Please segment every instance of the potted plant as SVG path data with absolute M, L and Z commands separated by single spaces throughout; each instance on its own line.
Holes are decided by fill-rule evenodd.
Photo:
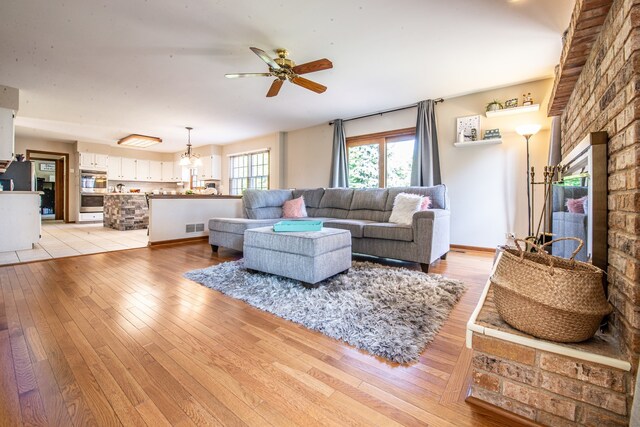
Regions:
M 486 110 L 487 112 L 492 111 L 496 111 L 504 108 L 502 103 L 497 100 L 494 99 L 494 100 L 487 104 L 486 106 Z

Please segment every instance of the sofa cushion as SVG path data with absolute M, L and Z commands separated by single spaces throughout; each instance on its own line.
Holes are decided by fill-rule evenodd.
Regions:
M 339 219 L 328 219 L 323 222 L 324 227 L 331 228 L 335 228 L 342 229 L 350 231 L 352 237 L 357 238 L 363 238 L 363 230 L 366 225 L 373 222 L 371 221 L 361 220 Z
M 379 222 L 384 220 L 387 195 L 387 189 L 356 189 L 354 192 L 351 204 L 350 209 L 347 215 L 347 219 L 358 219 Z
M 314 189 L 293 189 L 293 198 L 297 198 L 303 195 L 305 202 L 306 208 L 316 208 L 320 207 L 320 202 L 325 192 L 324 188 L 318 188 Z
M 282 215 L 282 206 L 285 201 L 293 198 L 293 194 L 292 190 L 257 190 L 249 189 L 244 192 L 242 200 L 244 208 L 247 218 L 252 219 L 261 219 L 280 218 Z
M 363 236 L 367 238 L 373 238 L 389 240 L 409 241 L 413 241 L 413 230 L 412 226 L 409 226 L 391 223 L 380 222 L 380 223 L 365 224 L 363 232 Z
M 329 188 L 325 190 L 320 203 L 319 208 L 333 208 L 346 210 L 350 209 L 354 191 L 353 189 L 345 188 Z
M 395 198 L 398 194 L 403 193 L 417 194 L 421 196 L 429 196 L 431 203 L 431 209 L 449 209 L 447 195 L 447 190 L 445 185 L 441 184 L 431 187 L 397 187 L 388 189 L 388 195 L 385 208 L 385 214 L 384 221 L 388 221 L 392 211 Z
M 262 227 L 272 225 L 281 220 L 280 218 L 272 219 L 264 219 L 260 220 L 240 218 L 217 218 L 209 220 L 209 230 L 216 232 L 223 232 L 237 234 L 243 234 L 246 229 Z

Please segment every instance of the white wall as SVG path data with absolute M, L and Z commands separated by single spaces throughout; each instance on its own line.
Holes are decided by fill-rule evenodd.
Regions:
M 543 130 L 531 139 L 531 163 L 540 173 L 547 159 L 550 119 L 546 117 L 547 104 L 552 86 L 552 79 L 537 81 L 448 99 L 436 107 L 438 123 L 439 147 L 443 182 L 448 186 L 451 202 L 452 244 L 485 247 L 493 247 L 504 242 L 506 232 L 514 232 L 519 236 L 527 236 L 526 184 L 526 154 L 524 138 L 515 133 L 515 127 L 521 124 L 536 123 L 543 125 Z M 329 183 L 333 127 L 324 124 L 287 133 L 284 154 L 284 187 L 326 187 Z M 454 148 L 456 117 L 482 113 L 482 129 L 500 128 L 503 136 L 503 144 L 466 148 Z M 347 137 L 416 126 L 416 108 L 406 110 L 348 122 L 344 124 Z M 484 106 L 494 99 L 502 100 L 519 97 L 521 103 L 522 93 L 532 93 L 535 103 L 542 103 L 539 112 L 489 119 L 484 116 Z M 540 190 L 536 197 L 538 212 L 541 207 L 542 194 Z

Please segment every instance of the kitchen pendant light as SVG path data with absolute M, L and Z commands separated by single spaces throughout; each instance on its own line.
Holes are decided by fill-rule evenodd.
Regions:
M 181 155 L 180 165 L 193 167 L 196 166 L 200 166 L 202 163 L 199 155 L 192 152 L 192 146 L 190 140 L 190 136 L 192 127 L 185 127 L 188 131 L 188 136 L 187 151 Z

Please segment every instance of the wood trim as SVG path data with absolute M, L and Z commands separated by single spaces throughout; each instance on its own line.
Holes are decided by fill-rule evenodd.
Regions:
M 55 220 L 64 220 L 66 211 L 65 206 L 65 190 L 66 186 L 65 173 L 66 170 L 64 158 L 60 158 L 55 161 L 56 167 L 55 173 L 56 177 L 55 190 Z
M 496 248 L 480 247 L 474 246 L 460 245 L 456 245 L 452 244 L 451 243 L 450 248 L 454 249 L 465 250 L 469 250 L 485 252 L 489 252 L 494 253 L 496 250 Z
M 509 425 L 513 427 L 540 427 L 541 425 L 533 421 L 523 417 L 481 400 L 473 396 L 468 396 L 465 400 L 466 403 L 477 407 L 489 412 L 490 414 L 494 414 L 499 417 L 510 421 Z
M 154 242 L 149 242 L 148 246 L 155 246 L 168 244 L 185 243 L 191 242 L 195 241 L 208 239 L 209 235 L 204 235 L 206 236 L 202 236 L 169 240 Z
M 406 128 L 376 133 L 363 135 L 359 135 L 346 138 L 347 144 L 355 142 L 359 140 L 369 140 L 373 139 L 384 138 L 392 136 L 397 136 L 410 135 L 415 134 L 417 128 L 413 127 L 409 127 L 411 128 Z
M 55 152 L 39 150 L 34 150 L 26 149 L 26 156 L 27 160 L 38 159 L 38 154 L 51 155 L 59 156 L 64 158 L 65 167 L 64 184 L 65 182 L 64 201 L 64 222 L 69 224 L 69 204 L 70 192 L 69 194 L 70 186 L 70 157 L 69 153 Z M 39 159 L 42 160 L 52 160 L 50 159 Z

